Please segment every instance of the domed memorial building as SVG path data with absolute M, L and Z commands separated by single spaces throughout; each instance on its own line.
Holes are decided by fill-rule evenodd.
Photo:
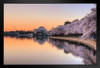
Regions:
M 47 35 L 47 30 L 42 26 L 37 29 L 34 29 L 33 31 L 33 35 Z

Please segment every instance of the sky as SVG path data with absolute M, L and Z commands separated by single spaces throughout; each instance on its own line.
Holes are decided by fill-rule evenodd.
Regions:
M 80 19 L 79 20 L 81 19 L 91 12 L 91 8 L 92 8 L 96 5 L 94 4 L 4 4 L 4 31 L 12 31 L 21 30 L 28 31 L 32 30 L 31 31 L 41 26 L 43 26 L 48 30 L 52 29 L 53 27 L 57 27 L 59 25 L 64 25 L 64 22 L 68 21 L 72 21 L 76 19 Z

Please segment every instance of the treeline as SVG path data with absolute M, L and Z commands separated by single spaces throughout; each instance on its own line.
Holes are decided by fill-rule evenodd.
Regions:
M 29 34 L 34 32 L 32 31 L 15 31 L 18 32 L 20 34 Z

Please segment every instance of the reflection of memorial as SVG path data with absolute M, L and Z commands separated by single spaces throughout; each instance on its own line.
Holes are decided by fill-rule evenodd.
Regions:
M 5 37 L 15 38 L 22 39 L 35 39 L 33 40 L 39 43 L 39 44 L 43 44 L 48 38 L 50 36 L 46 35 L 36 35 L 32 37 L 23 35 L 19 36 L 15 35 L 5 35 Z
M 82 58 L 83 58 L 83 60 L 84 64 L 88 65 L 89 64 L 96 64 L 96 56 L 95 51 L 92 50 L 94 49 L 92 49 L 86 45 L 74 42 L 67 41 L 59 40 L 49 39 L 49 43 L 50 43 L 60 49 L 64 49 L 64 53 L 68 54 L 69 53 L 73 54 L 74 56 L 78 56 Z
M 48 36 L 45 36 L 41 35 L 39 36 L 35 36 L 33 37 L 34 41 L 38 42 L 39 44 L 43 44 L 48 38 Z

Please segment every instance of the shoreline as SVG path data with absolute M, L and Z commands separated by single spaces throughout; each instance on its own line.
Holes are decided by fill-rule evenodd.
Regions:
M 55 39 L 66 40 L 73 41 L 85 44 L 92 48 L 96 51 L 96 42 L 93 40 L 84 40 L 80 38 L 76 37 L 56 37 L 50 36 L 51 39 Z

